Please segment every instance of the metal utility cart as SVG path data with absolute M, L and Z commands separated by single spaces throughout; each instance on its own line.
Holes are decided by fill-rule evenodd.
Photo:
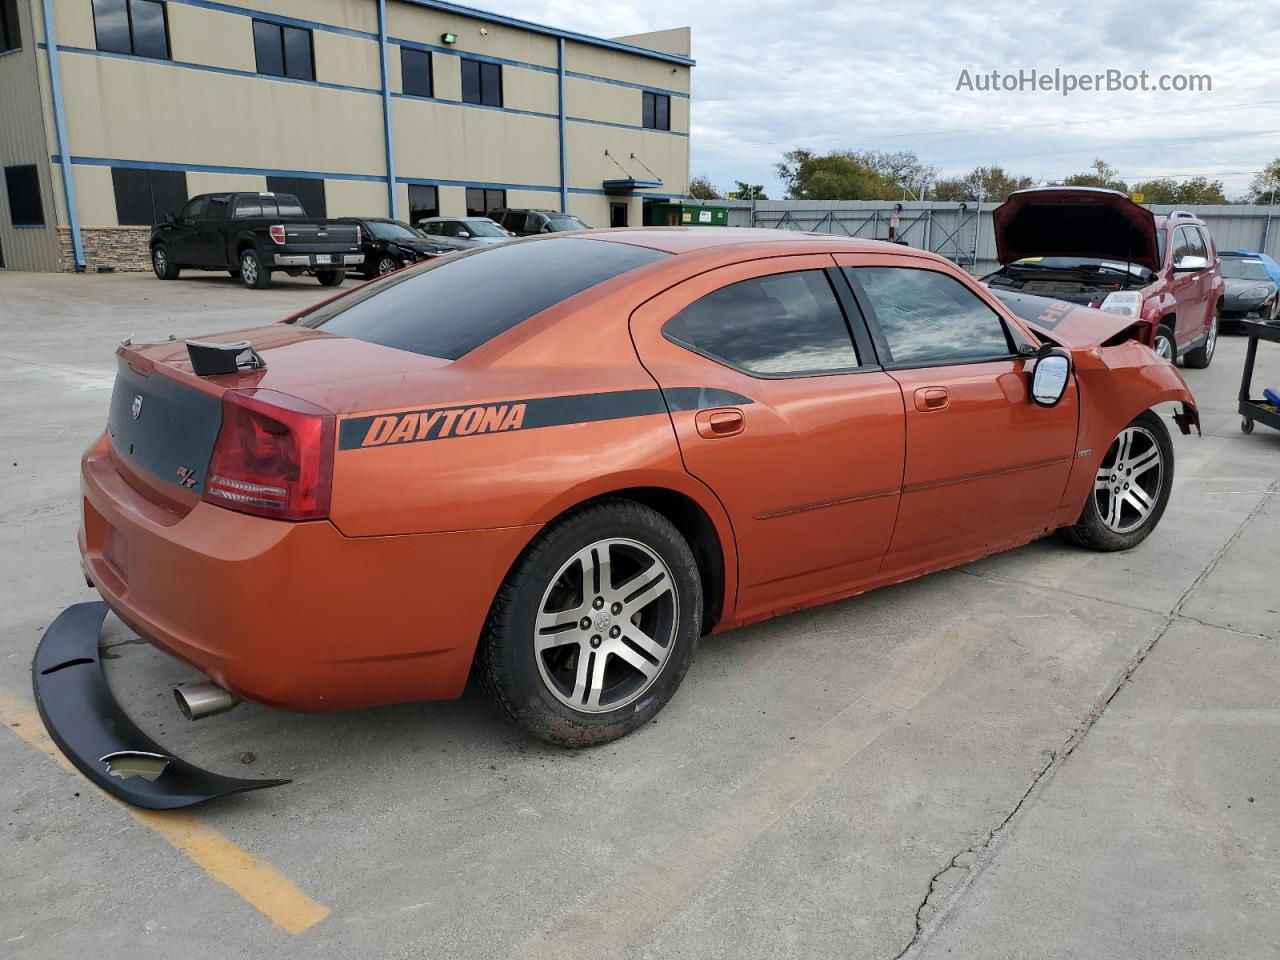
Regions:
M 1244 321 L 1240 326 L 1249 339 L 1239 395 L 1238 409 L 1242 417 L 1241 430 L 1247 434 L 1253 433 L 1254 421 L 1261 422 L 1280 431 L 1280 410 L 1264 401 L 1251 398 L 1251 385 L 1259 340 L 1264 340 L 1280 344 L 1280 326 L 1273 326 L 1262 323 Z

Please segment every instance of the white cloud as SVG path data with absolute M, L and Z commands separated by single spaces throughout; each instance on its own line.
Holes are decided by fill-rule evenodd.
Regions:
M 691 168 L 726 186 L 739 179 L 765 183 L 779 195 L 773 167 L 785 150 L 800 144 L 821 151 L 838 148 L 912 150 L 950 176 L 992 162 L 1041 179 L 1057 178 L 1085 169 L 1095 156 L 1103 157 L 1127 180 L 1198 175 L 1224 180 L 1229 194 L 1243 192 L 1255 170 L 1280 154 L 1280 91 L 1274 84 L 1280 23 L 1254 0 L 1131 2 L 1116 0 L 988 5 L 901 0 L 892 3 L 756 2 L 649 0 L 643 5 L 601 0 L 487 0 L 484 9 L 595 35 L 610 36 L 692 25 L 695 55 Z M 1210 74 L 1213 91 L 1198 93 L 974 93 L 955 90 L 961 70 L 1015 72 L 1021 68 L 1082 73 L 1108 71 Z

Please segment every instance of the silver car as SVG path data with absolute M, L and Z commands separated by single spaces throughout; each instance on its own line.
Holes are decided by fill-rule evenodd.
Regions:
M 497 243 L 513 238 L 515 235 L 491 219 L 484 217 L 432 217 L 418 220 L 417 227 L 432 237 L 444 237 L 457 246 L 467 248 Z

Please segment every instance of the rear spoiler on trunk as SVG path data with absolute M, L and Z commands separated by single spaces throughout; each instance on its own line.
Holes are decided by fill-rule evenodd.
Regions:
M 266 368 L 266 363 L 256 351 L 249 340 L 222 343 L 204 341 L 186 340 L 186 347 L 195 375 L 203 377 L 238 373 L 241 369 L 261 370 Z

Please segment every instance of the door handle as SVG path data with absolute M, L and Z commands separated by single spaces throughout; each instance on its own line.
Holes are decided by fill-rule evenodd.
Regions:
M 930 412 L 944 410 L 949 406 L 949 392 L 946 388 L 934 386 L 918 388 L 915 392 L 914 397 L 916 409 L 922 412 Z
M 698 411 L 695 416 L 696 429 L 702 437 L 710 439 L 729 437 L 741 434 L 745 428 L 745 416 L 742 410 L 734 408 L 722 408 L 718 409 Z

